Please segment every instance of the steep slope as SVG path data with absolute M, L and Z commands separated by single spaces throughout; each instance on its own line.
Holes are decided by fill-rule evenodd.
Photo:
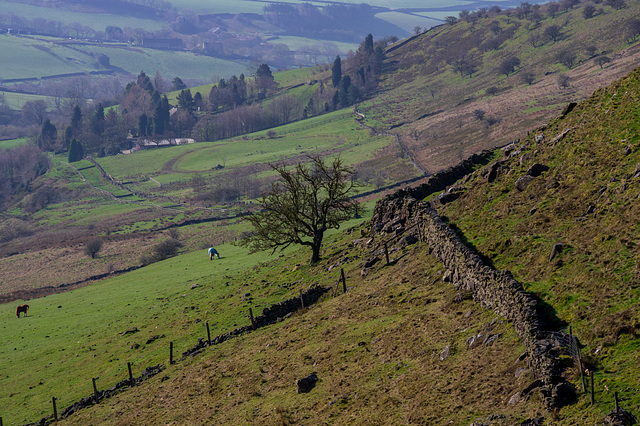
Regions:
M 606 86 L 628 74 L 638 63 L 638 50 L 633 24 L 640 16 L 640 2 L 630 0 L 623 9 L 618 9 L 602 4 L 598 14 L 585 20 L 584 9 L 592 5 L 580 2 L 576 7 L 552 13 L 545 4 L 538 14 L 521 15 L 519 8 L 498 13 L 478 13 L 453 25 L 444 25 L 389 47 L 387 51 L 388 72 L 383 75 L 379 94 L 359 107 L 370 125 L 398 133 L 417 161 L 430 173 L 457 163 L 475 152 L 504 145 L 525 136 L 527 132 L 558 115 L 566 103 L 587 98 L 598 88 Z M 568 79 L 567 85 L 559 85 L 559 77 Z M 554 40 L 548 34 L 555 28 L 558 32 Z M 510 66 L 505 65 L 512 60 L 518 60 Z
M 638 376 L 634 373 L 637 363 L 640 312 L 638 308 L 640 279 L 639 217 L 640 177 L 640 135 L 638 131 L 640 84 L 640 69 L 576 106 L 573 110 L 534 132 L 511 150 L 505 150 L 508 156 L 480 171 L 459 187 L 465 192 L 456 200 L 439 209 L 470 243 L 499 269 L 508 269 L 532 292 L 553 308 L 565 326 L 570 325 L 584 346 L 583 352 L 588 368 L 595 370 L 599 390 L 610 405 L 613 391 L 619 392 L 626 406 L 637 412 L 640 401 Z

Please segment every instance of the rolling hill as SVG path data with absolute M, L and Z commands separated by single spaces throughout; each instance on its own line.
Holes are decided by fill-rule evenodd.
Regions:
M 587 20 L 581 4 L 536 20 L 516 12 L 479 15 L 389 45 L 379 88 L 357 106 L 362 119 L 349 108 L 294 123 L 274 130 L 221 141 L 194 144 L 74 163 L 76 171 L 56 156 L 52 170 L 33 184 L 32 192 L 5 213 L 1 225 L 29 231 L 0 245 L 3 298 L 16 301 L 0 305 L 3 327 L 0 362 L 4 422 L 23 423 L 51 415 L 51 397 L 58 398 L 58 411 L 92 394 L 91 379 L 95 376 L 102 391 L 127 378 L 127 361 L 137 377 L 144 369 L 163 364 L 161 372 L 125 391 L 65 418 L 67 424 L 231 423 L 240 424 L 598 424 L 612 411 L 616 392 L 621 407 L 637 416 L 639 409 L 637 366 L 638 326 L 638 165 L 637 98 L 640 88 L 635 41 L 622 31 L 638 16 L 638 2 L 629 2 L 623 10 L 602 2 L 600 12 Z M 338 153 L 370 180 L 365 190 L 382 189 L 402 180 L 421 180 L 368 206 L 366 218 L 353 221 L 327 239 L 321 263 L 307 267 L 308 252 L 291 250 L 278 256 L 250 255 L 231 243 L 247 228 L 237 217 L 255 200 L 209 206 L 196 201 L 197 179 L 235 181 L 256 189 L 269 182 L 267 162 L 303 159 L 306 154 L 334 155 Z M 474 264 L 486 267 L 488 277 L 520 283 L 526 306 L 504 311 L 479 291 L 489 280 L 469 289 L 465 264 L 442 263 L 441 246 L 423 235 L 430 216 L 423 201 L 429 201 L 444 221 L 436 227 L 471 249 Z M 249 317 L 286 300 L 296 300 L 316 284 L 329 290 L 317 301 L 253 331 Z M 140 268 L 140 256 L 169 237 L 173 228 L 182 246 L 178 256 Z M 581 349 L 584 368 L 594 372 L 595 404 L 582 389 L 580 372 L 567 341 L 570 327 Z M 28 319 L 13 319 L 17 299 L 36 295 Z M 84 243 L 97 236 L 106 243 L 96 260 L 83 255 Z M 562 37 L 532 43 L 531 37 L 561 23 Z M 309 80 L 309 70 L 299 70 L 282 77 L 288 88 Z M 424 177 L 488 148 L 504 148 L 466 161 L 463 167 Z M 310 393 L 298 393 L 295 381 L 315 373 L 318 379 Z M 523 330 L 518 311 L 533 315 L 541 327 Z M 560 52 L 569 47 L 577 54 L 571 67 L 560 63 Z M 43 209 L 33 208 L 51 187 L 57 197 Z M 224 258 L 209 262 L 204 249 L 216 245 Z M 553 368 L 552 374 L 540 366 L 536 344 Z M 520 62 L 505 73 L 499 71 L 504 61 L 517 56 Z M 231 336 L 206 346 L 206 325 L 214 336 Z M 313 78 L 330 80 L 327 68 L 316 68 Z M 174 364 L 169 364 L 169 342 L 175 344 Z M 117 182 L 118 187 L 102 176 L 96 163 Z M 569 87 L 559 85 L 558 75 L 569 76 Z M 528 70 L 535 76 L 530 84 L 520 79 Z M 384 253 L 385 240 L 391 253 L 388 265 Z M 604 56 L 612 60 L 598 66 L 596 59 Z M 339 278 L 344 269 L 346 293 Z

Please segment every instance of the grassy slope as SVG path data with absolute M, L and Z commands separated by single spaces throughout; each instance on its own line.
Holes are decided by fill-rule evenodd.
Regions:
M 351 292 L 327 301 L 290 320 L 207 351 L 199 358 L 179 365 L 138 388 L 67 420 L 69 424 L 172 422 L 233 422 L 239 424 L 334 424 L 465 424 L 503 413 L 509 425 L 524 418 L 544 415 L 550 424 L 595 424 L 613 408 L 613 391 L 619 392 L 622 406 L 636 414 L 640 408 L 639 384 L 636 372 L 640 313 L 638 309 L 640 258 L 637 221 L 640 177 L 633 177 L 640 162 L 640 134 L 638 130 L 640 70 L 606 90 L 599 91 L 564 118 L 558 118 L 523 142 L 524 151 L 507 162 L 508 169 L 490 185 L 477 171 L 465 184 L 466 194 L 441 210 L 469 241 L 500 269 L 507 269 L 555 309 L 559 318 L 571 325 L 583 344 L 586 367 L 596 371 L 596 404 L 590 407 L 588 395 L 580 394 L 577 402 L 555 413 L 540 412 L 536 398 L 513 406 L 508 404 L 509 397 L 532 381 L 526 374 L 514 381 L 520 347 L 509 327 L 499 322 L 496 330 L 504 333 L 495 347 L 466 350 L 464 340 L 493 320 L 490 314 L 471 302 L 452 304 L 453 290 L 440 282 L 441 270 L 420 245 L 413 247 L 391 267 L 377 267 L 363 281 L 356 275 L 362 253 L 348 243 L 354 237 L 344 234 L 328 244 L 328 260 L 309 272 L 320 278 L 320 270 L 344 257 Z M 550 170 L 534 180 L 525 191 L 514 190 L 514 181 L 536 162 L 550 166 Z M 271 283 L 275 274 L 288 271 L 296 256 L 272 261 L 258 276 Z M 311 394 L 296 394 L 294 380 L 315 371 L 321 380 Z M 452 343 L 455 356 L 444 362 L 437 360 L 441 349 Z M 559 241 L 566 245 L 562 253 L 549 262 L 550 247 Z M 576 222 L 597 199 L 596 211 Z M 571 131 L 562 140 L 553 139 L 570 127 Z M 538 134 L 544 134 L 544 141 L 534 142 Z
M 640 3 L 633 1 L 625 9 L 617 11 L 605 5 L 603 14 L 585 21 L 582 15 L 582 7 L 558 14 L 555 18 L 545 17 L 537 27 L 528 20 L 500 15 L 479 20 L 474 23 L 464 22 L 435 28 L 400 47 L 392 48 L 388 54 L 388 73 L 384 74 L 379 95 L 361 104 L 360 109 L 367 117 L 367 123 L 383 129 L 392 128 L 401 135 L 419 163 L 432 172 L 456 163 L 475 152 L 502 145 L 522 137 L 525 133 L 557 115 L 568 102 L 586 98 L 596 90 L 624 76 L 637 66 L 638 45 L 628 46 L 624 30 L 627 20 L 640 16 Z M 563 37 L 557 42 L 541 43 L 534 48 L 529 41 L 530 35 L 542 33 L 550 25 L 561 25 Z M 473 77 L 461 77 L 448 62 L 464 55 L 479 64 Z M 585 52 L 591 44 L 596 51 L 616 58 L 606 67 L 601 70 Z M 514 56 L 520 58 L 521 66 L 508 77 L 496 71 L 503 60 Z M 557 53 L 566 48 L 576 52 L 576 63 L 572 69 L 567 69 L 556 60 Z M 480 43 L 494 38 L 501 40 L 500 48 L 483 53 L 479 49 Z M 477 108 L 499 121 L 492 125 L 474 118 L 473 113 Z M 557 76 L 564 72 L 570 77 L 571 87 L 561 90 L 557 86 Z M 532 72 L 536 79 L 530 87 L 520 81 L 520 75 L 524 72 Z M 489 97 L 484 90 L 492 86 L 498 89 L 497 95 Z M 501 30 L 496 34 L 491 29 L 495 22 Z
M 604 392 L 596 408 L 603 413 L 610 411 L 611 392 L 619 391 L 625 407 L 637 413 L 640 408 L 640 383 L 636 374 L 640 315 L 639 305 L 640 267 L 639 230 L 637 220 L 640 215 L 637 202 L 640 192 L 640 177 L 635 177 L 640 159 L 640 144 L 638 96 L 640 92 L 640 70 L 607 89 L 598 91 L 565 118 L 555 119 L 545 130 L 535 132 L 522 143 L 527 149 L 507 163 L 510 170 L 490 185 L 478 174 L 466 183 L 466 195 L 441 210 L 478 250 L 490 257 L 498 269 L 510 269 L 527 290 L 538 294 L 556 310 L 560 319 L 571 325 L 585 347 L 583 351 L 590 368 L 595 368 L 599 392 Z M 522 193 L 513 187 L 515 182 L 534 162 L 548 165 L 550 170 L 537 178 Z M 550 262 L 551 248 L 558 242 L 566 246 L 561 254 Z M 566 129 L 572 129 L 561 141 L 549 142 Z M 566 416 L 576 415 L 581 405 L 566 409 Z M 544 134 L 544 141 L 536 143 L 533 138 Z M 589 205 L 595 206 L 594 212 L 586 215 Z
M 478 418 L 486 419 L 493 414 L 505 413 L 511 420 L 528 418 L 539 414 L 535 399 L 513 408 L 507 406 L 508 398 L 532 380 L 525 374 L 514 380 L 515 371 L 524 365 L 515 361 L 523 349 L 508 324 L 469 301 L 459 304 L 451 303 L 456 291 L 441 281 L 442 270 L 420 245 L 392 254 L 397 264 L 390 267 L 377 266 L 366 279 L 359 277 L 360 258 L 368 251 L 352 247 L 350 241 L 357 236 L 343 233 L 327 241 L 326 260 L 314 267 L 296 266 L 309 256 L 307 252 L 272 259 L 246 278 L 251 294 L 301 278 L 303 287 L 315 282 L 334 286 L 338 271 L 327 272 L 327 267 L 341 260 L 351 291 L 336 298 L 326 297 L 323 302 L 280 323 L 212 348 L 196 358 L 172 367 L 148 383 L 67 419 L 67 424 L 144 424 L 159 422 L 237 424 L 440 424 L 466 424 Z M 467 350 L 465 342 L 473 333 L 486 332 L 489 323 L 493 333 L 504 333 L 494 345 Z M 295 380 L 316 371 L 321 380 L 310 394 L 296 394 Z M 440 353 L 447 344 L 452 346 L 452 356 L 444 362 L 439 360 Z M 482 391 L 473 383 L 482 376 Z

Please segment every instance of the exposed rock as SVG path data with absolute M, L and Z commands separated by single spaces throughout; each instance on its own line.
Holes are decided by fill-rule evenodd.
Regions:
M 122 335 L 134 334 L 135 333 L 139 331 L 137 327 L 134 327 L 122 333 Z
M 491 335 L 487 335 L 483 343 L 484 343 L 485 346 L 489 346 L 503 334 L 501 333 L 497 333 L 499 334 Z
M 483 340 L 483 335 L 479 333 L 468 338 L 466 342 L 468 346 L 470 349 L 478 346 L 482 344 Z
M 626 426 L 635 425 L 635 420 L 632 414 L 626 411 L 622 408 L 618 408 L 618 410 L 614 410 L 606 416 L 603 422 L 604 425 Z
M 538 204 L 535 205 L 535 206 L 530 209 L 529 214 L 533 215 L 534 214 L 536 213 L 538 208 Z
M 535 136 L 535 141 L 538 143 L 542 142 L 544 139 L 544 134 L 539 134 Z
M 412 234 L 408 234 L 402 239 L 401 244 L 403 246 L 413 245 L 414 244 L 418 242 L 418 238 L 414 235 Z
M 624 155 L 626 156 L 630 155 L 633 151 L 633 146 L 631 145 L 627 145 L 624 150 Z
M 521 426 L 540 426 L 544 425 L 544 417 L 537 417 L 539 418 L 530 419 L 526 420 L 519 425 Z
M 194 289 L 199 287 L 199 284 L 196 283 L 196 284 L 191 285 L 190 289 Z
M 297 385 L 298 393 L 307 393 L 311 391 L 315 386 L 316 382 L 319 380 L 315 372 L 310 375 L 301 379 L 297 380 Z
M 370 258 L 363 263 L 363 268 L 370 268 L 372 267 L 381 260 L 378 256 L 375 256 Z
M 520 378 L 521 376 L 529 371 L 528 369 L 522 367 L 518 367 L 516 370 L 515 375 L 516 378 Z
M 527 174 L 527 175 L 522 176 L 516 180 L 515 184 L 515 188 L 521 192 L 525 190 L 530 183 L 532 181 L 536 178 L 535 177 Z
M 443 361 L 447 359 L 451 354 L 451 346 L 449 345 L 447 345 L 441 352 L 439 357 L 440 361 Z
M 511 397 L 508 402 L 508 405 L 513 405 L 517 404 L 520 400 L 520 393 L 518 392 L 511 396 Z
M 517 145 L 513 142 L 509 144 L 501 148 L 501 149 L 503 156 L 508 157 L 509 157 L 511 153 L 517 149 Z
M 564 247 L 562 243 L 558 243 L 553 246 L 549 259 L 549 261 L 552 261 L 558 254 L 562 253 Z
M 577 103 L 575 102 L 570 102 L 564 109 L 562 113 L 561 114 L 561 118 L 563 118 L 573 110 L 577 105 Z
M 545 165 L 539 163 L 535 163 L 528 169 L 527 174 L 528 175 L 535 177 L 539 176 L 544 172 L 549 170 L 549 167 Z
M 481 171 L 481 176 L 486 177 L 488 182 L 491 183 L 506 171 L 508 168 L 506 161 L 496 161 L 490 165 L 486 168 Z

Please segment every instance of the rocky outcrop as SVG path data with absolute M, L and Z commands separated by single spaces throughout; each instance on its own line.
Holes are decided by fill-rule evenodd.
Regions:
M 420 224 L 423 238 L 430 250 L 449 272 L 449 280 L 460 292 L 472 294 L 474 300 L 489 309 L 511 321 L 517 334 L 527 349 L 529 366 L 534 377 L 538 383 L 547 408 L 563 406 L 573 399 L 575 390 L 563 377 L 563 368 L 559 355 L 560 349 L 569 338 L 566 334 L 545 329 L 541 315 L 537 311 L 538 301 L 523 289 L 522 285 L 507 271 L 498 271 L 487 265 L 478 254 L 465 245 L 457 234 L 445 224 L 436 211 L 426 202 L 420 201 L 405 192 L 402 197 L 390 196 L 377 203 L 372 221 L 372 229 L 385 230 L 390 223 L 403 223 L 406 229 Z

